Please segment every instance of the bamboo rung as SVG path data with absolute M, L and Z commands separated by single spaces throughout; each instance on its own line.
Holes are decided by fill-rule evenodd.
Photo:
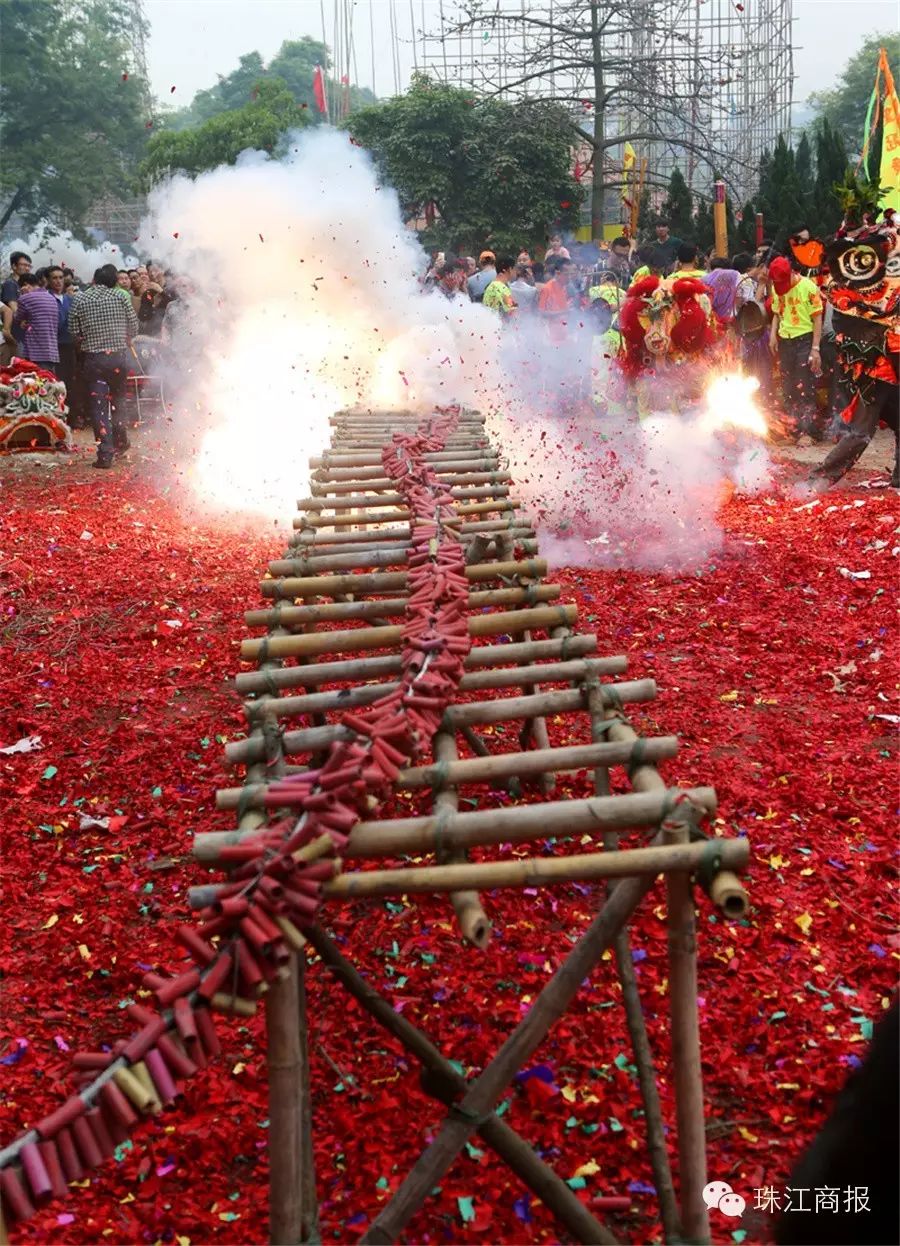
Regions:
M 403 628 L 399 626 L 388 626 L 270 637 L 244 640 L 241 645 L 241 657 L 245 660 L 264 660 L 294 656 L 312 656 L 324 653 L 351 652 L 370 649 L 389 648 L 402 642 Z M 577 615 L 577 608 L 574 604 L 555 607 L 543 607 L 469 617 L 468 628 L 470 636 L 496 635 L 533 629 L 563 626 L 571 627 Z
M 246 624 L 251 627 L 266 626 L 291 627 L 341 619 L 370 618 L 383 618 L 404 614 L 408 603 L 408 598 L 393 598 L 303 606 L 283 606 L 278 608 L 247 611 L 244 616 Z M 479 609 L 527 603 L 545 602 L 558 599 L 562 589 L 554 583 L 523 588 L 496 589 L 470 593 L 468 603 L 469 609 Z
M 308 665 L 238 673 L 235 678 L 235 688 L 240 694 L 269 693 L 274 689 L 317 686 L 324 683 L 373 679 L 399 672 L 402 664 L 401 654 L 396 653 L 382 656 L 313 663 Z M 565 656 L 574 658 L 593 653 L 597 646 L 597 637 L 585 634 L 547 640 L 475 646 L 465 659 L 465 670 L 485 673 L 506 668 L 507 664 Z M 592 659 L 596 672 L 604 674 L 620 674 L 627 668 L 627 659 L 621 655 L 608 658 Z
M 304 565 L 301 559 L 282 559 L 269 562 L 268 571 L 274 578 L 260 582 L 260 590 L 263 596 L 283 596 L 298 597 L 328 594 L 357 594 L 387 592 L 405 588 L 407 581 L 407 572 L 307 576 L 297 574 Z M 489 562 L 467 566 L 464 573 L 469 580 L 474 581 L 508 578 L 542 579 L 547 573 L 547 561 L 541 558 L 532 558 L 520 561 Z

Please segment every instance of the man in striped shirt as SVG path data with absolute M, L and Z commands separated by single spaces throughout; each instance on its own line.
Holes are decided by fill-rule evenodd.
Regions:
M 84 353 L 84 372 L 88 395 L 89 409 L 98 449 L 95 468 L 111 468 L 115 452 L 122 453 L 128 448 L 128 439 L 120 414 L 127 374 L 128 358 L 127 353 L 129 340 L 138 333 L 138 321 L 130 301 L 116 294 L 117 270 L 113 264 L 107 264 L 95 271 L 93 285 L 75 299 L 69 314 L 69 327 L 72 334 L 82 342 Z

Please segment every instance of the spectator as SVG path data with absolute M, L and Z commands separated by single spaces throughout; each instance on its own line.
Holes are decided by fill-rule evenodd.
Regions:
M 6 367 L 11 361 L 16 351 L 16 340 L 13 334 L 13 312 L 5 302 L 0 301 L 0 323 L 2 323 L 2 345 L 0 345 L 0 367 Z
M 497 275 L 495 264 L 496 257 L 492 251 L 485 250 L 481 252 L 478 259 L 479 271 L 474 275 L 468 278 L 468 292 L 472 302 L 481 302 L 485 291 Z
M 8 306 L 15 313 L 19 292 L 18 282 L 21 276 L 31 271 L 32 258 L 25 253 L 17 251 L 10 255 L 11 272 L 9 277 L 5 280 L 0 288 L 0 300 Z
M 538 300 L 538 308 L 541 315 L 546 319 L 551 342 L 558 344 L 565 341 L 567 334 L 566 318 L 573 304 L 569 284 L 574 274 L 574 266 L 570 260 L 562 258 L 552 266 L 552 277 L 542 288 Z
M 606 270 L 615 274 L 618 281 L 625 289 L 630 284 L 633 267 L 631 255 L 631 245 L 629 239 L 623 235 L 612 241 L 609 255 L 606 259 L 604 266 Z
M 151 277 L 147 282 L 139 301 L 137 315 L 140 326 L 140 333 L 144 336 L 158 337 L 160 335 L 168 306 L 177 297 L 173 289 L 166 289 L 163 284 Z M 161 271 L 154 266 L 150 269 L 158 276 Z
M 656 242 L 651 244 L 647 262 L 650 269 L 663 274 L 669 273 L 674 266 L 678 257 L 678 251 L 682 244 L 680 239 L 671 236 L 669 222 L 661 219 L 655 226 Z
M 823 319 L 823 302 L 821 294 L 813 281 L 792 270 L 790 261 L 784 257 L 777 257 L 769 264 L 768 275 L 773 287 L 772 305 L 773 317 L 769 340 L 770 353 L 780 361 L 783 403 L 795 437 L 804 430 L 815 440 L 822 440 L 815 399 L 815 379 L 822 371 L 820 347 Z
M 98 445 L 98 452 L 94 467 L 109 469 L 112 465 L 114 453 L 128 450 L 128 438 L 121 420 L 120 410 L 127 374 L 127 349 L 129 341 L 137 333 L 138 323 L 133 308 L 116 294 L 117 271 L 114 265 L 108 264 L 96 270 L 92 287 L 81 294 L 72 305 L 69 321 L 71 332 L 82 341 L 84 348 L 84 366 L 91 419 Z
M 501 320 L 507 320 L 513 315 L 517 308 L 517 304 L 510 290 L 510 286 L 515 270 L 515 265 L 511 256 L 500 255 L 496 262 L 496 277 L 485 290 L 482 301 L 485 306 L 499 313 Z
M 544 258 L 545 266 L 550 259 L 570 259 L 570 254 L 567 248 L 563 246 L 561 235 L 555 234 L 551 236 L 549 245 L 546 250 Z
M 438 273 L 436 288 L 447 298 L 451 300 L 464 291 L 466 280 L 466 271 L 464 262 L 453 256 L 447 255 Z
M 524 311 L 534 307 L 538 293 L 534 279 L 533 270 L 530 264 L 518 264 L 514 280 L 509 284 L 518 307 Z
M 677 250 L 677 264 L 672 274 L 674 277 L 702 279 L 706 276 L 705 270 L 699 267 L 698 260 L 698 248 L 696 244 L 690 243 L 680 243 Z
M 465 262 L 467 279 L 475 275 L 477 271 L 477 262 L 473 256 L 465 256 Z
M 117 283 L 115 288 L 117 293 L 121 293 L 121 295 L 130 301 L 131 295 L 131 277 L 129 271 L 120 269 L 117 273 Z
M 14 323 L 23 357 L 56 376 L 59 360 L 58 337 L 59 310 L 56 300 L 50 292 L 40 286 L 38 274 L 26 273 L 19 278 L 19 296 L 14 317 Z
M 711 261 L 710 270 L 701 278 L 710 291 L 713 312 L 723 330 L 729 327 L 734 316 L 737 288 L 742 276 L 727 257 L 716 257 Z
M 68 321 L 73 297 L 65 289 L 65 278 L 63 270 L 60 266 L 54 265 L 48 268 L 48 289 L 56 301 L 58 312 L 58 343 L 59 363 L 57 374 L 66 386 L 71 425 L 76 428 L 79 424 L 76 414 L 76 350 L 75 343 L 70 331 Z

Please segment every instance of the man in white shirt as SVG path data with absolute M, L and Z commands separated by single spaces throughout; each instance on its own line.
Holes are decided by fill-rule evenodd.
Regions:
M 478 259 L 479 271 L 468 278 L 468 290 L 471 300 L 478 303 L 482 302 L 484 293 L 488 286 L 497 277 L 495 265 L 497 259 L 492 251 L 486 250 L 481 252 Z

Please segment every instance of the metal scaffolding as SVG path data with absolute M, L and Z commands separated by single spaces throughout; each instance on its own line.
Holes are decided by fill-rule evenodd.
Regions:
M 760 156 L 773 147 L 779 133 L 789 134 L 793 75 L 792 46 L 792 0 L 748 0 L 743 7 L 726 0 L 503 0 L 440 0 L 439 29 L 421 32 L 420 63 L 430 76 L 486 94 L 504 94 L 508 99 L 551 98 L 566 104 L 582 131 L 592 134 L 595 87 L 593 47 L 597 44 L 608 101 L 604 111 L 604 138 L 622 137 L 622 145 L 604 151 L 603 165 L 621 169 L 622 146 L 629 133 L 649 136 L 632 142 L 639 158 L 647 158 L 650 186 L 663 183 L 677 165 L 693 190 L 709 194 L 714 165 L 729 184 L 732 196 L 742 202 L 756 191 Z M 592 19 L 601 30 L 596 40 L 591 35 Z

